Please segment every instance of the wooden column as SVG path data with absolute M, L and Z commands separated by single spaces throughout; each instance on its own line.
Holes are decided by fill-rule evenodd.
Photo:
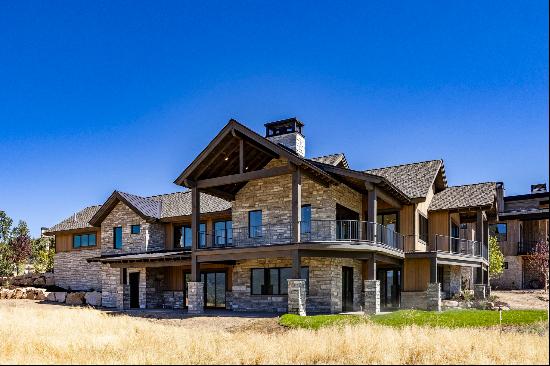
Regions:
M 377 190 L 375 186 L 373 189 L 368 191 L 368 206 L 367 221 L 374 223 L 376 223 L 377 217 Z
M 438 281 L 437 264 L 437 258 L 435 254 L 431 259 L 430 257 L 430 283 L 435 283 Z
M 292 237 L 293 243 L 300 243 L 300 235 L 301 213 L 301 173 L 300 168 L 296 167 L 292 174 L 292 191 L 291 210 L 292 232 Z
M 480 243 L 483 243 L 483 215 L 483 211 L 479 210 L 477 213 L 476 230 L 475 240 Z
M 301 277 L 301 256 L 298 249 L 292 251 L 292 279 L 300 279 Z
M 367 261 L 367 280 L 376 280 L 376 263 L 375 256 L 373 253 L 370 258 Z
M 192 251 L 191 280 L 195 282 L 200 282 L 200 271 L 199 264 L 196 257 L 196 252 L 199 245 L 200 235 L 199 231 L 200 219 L 200 190 L 196 187 L 191 188 L 192 202 L 192 214 L 191 212 L 192 220 L 191 228 L 192 234 L 192 245 L 191 249 Z

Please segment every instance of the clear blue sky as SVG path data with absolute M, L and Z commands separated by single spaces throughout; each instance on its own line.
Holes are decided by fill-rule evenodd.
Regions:
M 509 194 L 527 193 L 531 183 L 548 182 L 549 147 L 548 112 L 548 1 L 530 1 L 386 2 L 299 2 L 214 2 L 198 5 L 194 2 L 82 1 L 0 1 L 0 208 L 16 220 L 25 219 L 36 236 L 41 226 L 51 226 L 86 205 L 102 203 L 114 189 L 145 195 L 182 190 L 172 182 L 230 118 L 235 118 L 263 134 L 263 123 L 295 115 L 305 123 L 306 147 L 308 156 L 344 151 L 354 169 L 364 169 L 443 157 L 450 185 L 487 181 L 504 181 Z

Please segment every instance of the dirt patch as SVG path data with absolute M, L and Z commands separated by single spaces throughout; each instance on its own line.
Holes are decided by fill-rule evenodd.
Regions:
M 535 309 L 544 310 L 548 309 L 549 303 L 549 295 L 541 290 L 512 290 L 510 291 L 491 291 L 491 295 L 495 295 L 499 302 L 507 303 L 510 309 Z

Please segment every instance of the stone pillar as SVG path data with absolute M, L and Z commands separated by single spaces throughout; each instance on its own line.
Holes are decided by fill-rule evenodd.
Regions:
M 474 287 L 474 299 L 477 300 L 485 300 L 486 298 L 486 286 L 483 284 L 475 284 Z
M 380 312 L 380 280 L 364 280 L 364 308 L 363 310 L 365 314 L 370 315 L 374 315 Z
M 306 279 L 288 279 L 288 314 L 296 314 L 302 316 L 306 315 Z
M 188 314 L 200 314 L 204 313 L 204 282 L 191 282 L 191 280 L 188 284 Z
M 433 283 L 428 283 L 428 288 L 426 292 L 427 304 L 427 310 L 432 311 L 441 311 L 441 284 L 437 282 Z

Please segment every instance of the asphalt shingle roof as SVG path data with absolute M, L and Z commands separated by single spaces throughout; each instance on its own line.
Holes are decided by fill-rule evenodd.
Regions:
M 496 196 L 496 182 L 488 182 L 475 184 L 450 187 L 434 195 L 429 207 L 429 211 L 468 208 L 490 206 L 493 204 Z
M 345 168 L 349 169 L 349 166 L 345 156 L 343 153 L 335 153 L 337 154 L 332 154 L 324 156 L 316 157 L 310 159 L 310 160 L 324 164 L 336 166 L 341 163 Z
M 146 216 L 157 219 L 191 215 L 191 191 L 186 191 L 147 197 L 139 196 L 123 192 L 117 192 Z M 50 228 L 47 232 L 54 232 L 92 227 L 89 222 L 102 206 L 101 205 L 87 207 Z M 225 200 L 209 195 L 205 193 L 201 193 L 201 213 L 210 213 L 224 211 L 231 208 L 231 203 Z
M 439 171 L 443 164 L 443 160 L 433 160 L 429 161 L 394 166 L 367 170 L 364 172 L 371 174 L 380 176 L 385 178 L 406 194 L 411 198 L 425 198 Z
M 88 222 L 92 217 L 101 207 L 101 205 L 96 205 L 87 207 L 65 219 L 59 223 L 49 228 L 48 232 L 55 232 L 69 230 L 85 228 L 92 227 Z

